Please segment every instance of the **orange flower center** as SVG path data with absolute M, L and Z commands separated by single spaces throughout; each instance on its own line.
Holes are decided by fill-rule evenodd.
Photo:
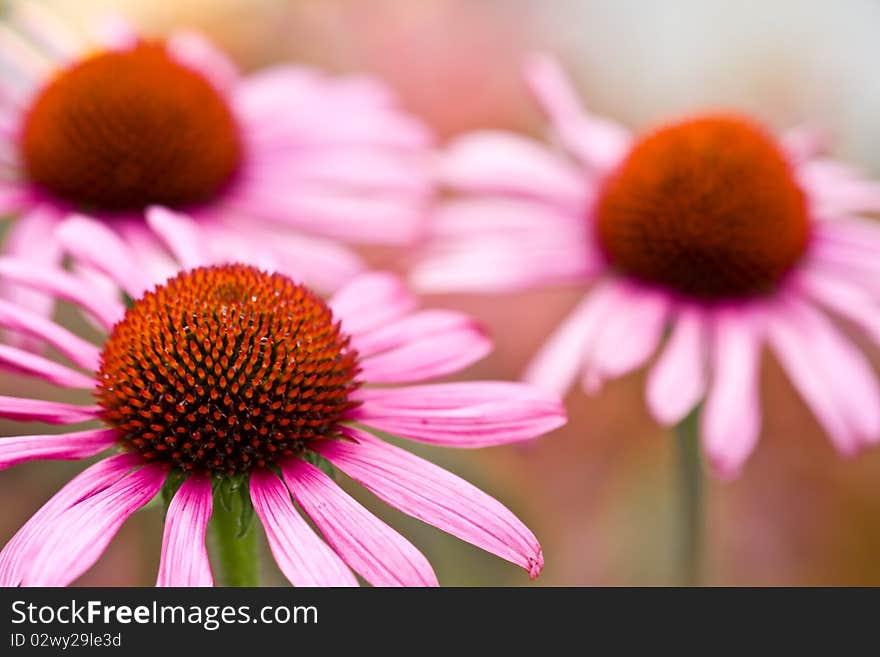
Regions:
M 761 128 L 742 118 L 718 116 L 695 119 L 662 128 L 639 141 L 615 172 L 608 177 L 598 200 L 596 234 L 609 263 L 625 274 L 648 283 L 663 286 L 687 296 L 713 300 L 761 295 L 770 292 L 803 255 L 810 235 L 804 194 L 793 178 L 791 166 L 773 140 Z
M 309 441 L 333 437 L 337 420 L 353 405 L 347 398 L 356 387 L 357 357 L 326 304 L 304 287 L 279 274 L 268 274 L 242 264 L 196 269 L 176 276 L 135 302 L 112 331 L 103 351 L 96 394 L 106 422 L 119 430 L 122 445 L 141 454 L 147 461 L 160 462 L 181 470 L 230 474 L 268 466 L 281 457 L 301 452 Z
M 22 154 L 29 178 L 53 195 L 83 208 L 107 211 L 139 210 L 152 203 L 180 207 L 208 201 L 230 181 L 241 160 L 241 147 L 237 125 L 224 99 L 202 75 L 172 60 L 162 44 L 145 42 L 127 51 L 98 53 L 61 72 L 39 93 L 26 115 L 21 146 Z

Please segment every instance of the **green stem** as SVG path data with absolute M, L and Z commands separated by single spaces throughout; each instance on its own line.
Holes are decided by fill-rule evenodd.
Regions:
M 680 526 L 679 573 L 681 584 L 688 586 L 696 586 L 700 584 L 702 571 L 703 525 L 703 477 L 698 426 L 699 411 L 695 410 L 676 426 L 677 440 L 680 506 Z
M 219 489 L 215 491 L 213 512 L 209 526 L 210 541 L 213 567 L 218 585 L 232 587 L 252 587 L 260 585 L 260 570 L 256 523 L 248 522 L 245 531 L 240 531 L 245 512 L 244 506 L 246 502 L 241 494 L 225 495 Z

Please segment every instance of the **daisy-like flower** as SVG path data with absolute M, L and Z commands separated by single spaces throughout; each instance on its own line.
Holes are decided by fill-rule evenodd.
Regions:
M 464 136 L 449 146 L 439 165 L 443 181 L 461 194 L 437 210 L 430 244 L 411 276 L 417 288 L 429 291 L 503 291 L 561 283 L 596 284 L 540 350 L 526 371 L 524 379 L 563 394 L 581 373 L 584 389 L 594 391 L 605 381 L 641 367 L 659 350 L 646 382 L 647 406 L 661 424 L 676 425 L 701 403 L 700 427 L 704 449 L 718 476 L 734 477 L 755 446 L 760 432 L 759 373 L 763 346 L 769 347 L 840 453 L 849 454 L 880 439 L 880 395 L 874 374 L 862 353 L 835 326 L 828 312 L 855 324 L 874 342 L 880 341 L 880 314 L 877 303 L 880 244 L 880 227 L 858 216 L 880 210 L 880 189 L 852 168 L 821 156 L 823 141 L 817 133 L 801 129 L 776 139 L 752 119 L 733 113 L 702 114 L 664 125 L 635 138 L 619 125 L 585 112 L 555 61 L 537 56 L 526 69 L 530 85 L 553 125 L 561 150 L 510 133 L 484 132 Z
M 125 305 L 95 292 L 87 282 L 67 272 L 7 259 L 0 260 L 0 272 L 24 286 L 76 304 L 107 332 L 100 348 L 26 308 L 0 302 L 0 325 L 46 342 L 71 361 L 70 367 L 9 345 L 0 345 L 0 366 L 68 388 L 93 390 L 97 403 L 87 407 L 34 399 L 0 397 L 0 417 L 68 425 L 97 420 L 102 426 L 51 435 L 0 438 L 0 468 L 35 459 L 82 459 L 110 449 L 119 451 L 88 468 L 64 487 L 27 522 L 0 553 L 0 585 L 68 585 L 94 563 L 126 519 L 158 494 L 171 476 L 184 481 L 168 504 L 158 585 L 210 585 L 213 580 L 204 536 L 212 511 L 212 484 L 242 480 L 281 571 L 295 585 L 356 585 L 352 569 L 373 585 L 434 585 L 438 581 L 425 557 L 407 540 L 352 499 L 317 464 L 329 462 L 389 505 L 514 563 L 536 577 L 544 564 L 541 549 L 533 534 L 502 504 L 453 474 L 375 436 L 379 431 L 435 445 L 474 448 L 533 438 L 564 424 L 564 411 L 558 396 L 526 384 L 497 382 L 421 383 L 462 369 L 487 354 L 491 342 L 467 315 L 439 310 L 415 311 L 415 299 L 388 273 L 361 274 L 326 302 L 288 277 L 240 264 L 191 266 Z M 202 240 L 175 249 L 210 263 Z M 123 268 L 113 277 L 124 290 L 132 287 Z M 294 500 L 324 536 L 320 539 L 295 507 Z
M 432 138 L 423 125 L 399 111 L 389 90 L 375 79 L 361 76 L 330 77 L 308 67 L 283 65 L 240 77 L 233 64 L 200 35 L 182 30 L 165 39 L 143 38 L 121 20 L 109 20 L 90 35 L 81 35 L 36 2 L 22 0 L 12 3 L 9 19 L 0 24 L 0 214 L 16 216 L 4 248 L 7 254 L 50 266 L 58 261 L 62 248 L 50 239 L 52 227 L 73 210 L 89 214 L 130 245 L 139 266 L 159 283 L 175 271 L 145 224 L 143 210 L 153 205 L 188 211 L 201 224 L 211 260 L 246 259 L 326 291 L 335 290 L 363 267 L 359 257 L 335 241 L 405 244 L 418 233 L 430 188 L 425 160 Z M 3 297 L 45 314 L 49 298 L 3 282 Z

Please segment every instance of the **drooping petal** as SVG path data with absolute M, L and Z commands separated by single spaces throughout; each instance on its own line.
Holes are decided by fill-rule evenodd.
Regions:
M 363 77 L 348 77 L 342 78 L 326 76 L 315 69 L 296 66 L 277 66 L 246 77 L 236 86 L 234 104 L 251 140 L 257 144 L 280 143 L 301 148 L 318 146 L 359 145 L 404 150 L 424 149 L 432 144 L 433 138 L 427 127 L 420 122 L 395 110 L 387 89 L 373 79 L 366 83 Z
M 398 319 L 416 307 L 416 299 L 405 287 L 402 281 L 392 274 L 385 272 L 373 272 L 360 275 L 339 291 L 331 298 L 329 305 L 334 315 L 342 321 L 344 331 L 350 335 L 356 335 L 377 329 Z
M 23 586 L 66 586 L 80 576 L 94 564 L 128 517 L 151 500 L 160 490 L 167 474 L 159 465 L 147 465 L 136 470 L 102 490 L 84 499 L 56 515 L 51 522 L 52 526 L 43 535 L 43 543 L 35 553 L 32 563 L 22 582 Z
M 79 406 L 66 403 L 6 396 L 0 396 L 0 417 L 17 421 L 33 421 L 54 424 L 71 424 L 95 419 L 100 416 L 101 410 L 99 406 Z
M 605 315 L 605 308 L 613 298 L 615 283 L 603 281 L 585 297 L 560 325 L 539 350 L 528 365 L 522 377 L 524 381 L 563 396 L 570 387 L 582 366 L 587 347 Z
M 819 267 L 812 267 L 800 272 L 798 283 L 805 292 L 816 301 L 829 309 L 850 320 L 863 329 L 876 344 L 880 346 L 880 308 L 870 293 L 866 292 L 857 281 L 848 280 L 854 277 L 831 272 Z
M 246 216 L 234 221 L 229 221 L 224 225 L 203 224 L 202 230 L 209 242 L 213 262 L 227 262 L 231 259 L 261 264 L 260 255 L 270 253 L 275 265 L 266 269 L 274 269 L 300 282 L 322 291 L 335 291 L 351 281 L 366 268 L 365 263 L 354 251 L 336 241 L 302 234 L 254 225 Z M 241 231 L 246 231 L 254 253 L 243 252 L 241 241 Z
M 86 469 L 69 482 L 33 515 L 19 530 L 0 552 L 0 587 L 12 587 L 21 585 L 23 575 L 33 563 L 33 551 L 42 544 L 42 536 L 52 530 L 52 519 L 60 513 L 88 497 L 103 490 L 123 477 L 127 472 L 140 463 L 140 456 L 132 453 L 124 453 L 104 459 Z
M 218 49 L 203 35 L 197 32 L 189 30 L 178 30 L 167 39 L 166 46 L 168 52 L 177 62 L 197 71 L 207 79 L 220 91 L 229 91 L 238 80 L 238 73 L 234 64 L 223 52 Z
M 33 289 L 44 291 L 60 299 L 71 302 L 86 311 L 102 324 L 104 328 L 109 329 L 124 316 L 125 306 L 92 289 L 80 279 L 60 269 L 45 268 L 33 265 L 27 262 L 10 258 L 0 258 L 0 276 Z
M 671 426 L 683 420 L 705 394 L 707 383 L 708 338 L 707 323 L 701 311 L 691 308 L 684 308 L 678 311 L 674 328 L 665 348 L 648 376 L 646 391 L 646 401 L 653 417 L 663 425 Z
M 761 413 L 759 398 L 759 380 L 761 337 L 752 317 L 743 313 L 722 311 L 711 318 L 711 383 L 700 423 L 703 445 L 711 465 L 718 476 L 726 478 L 735 477 L 755 446 L 760 433 Z
M 135 299 L 140 298 L 147 289 L 151 287 L 151 281 L 136 265 L 136 261 L 123 241 L 107 226 L 93 219 L 80 215 L 76 215 L 62 222 L 55 233 L 62 244 L 71 254 L 110 277 L 130 296 Z
M 794 385 L 828 434 L 836 448 L 843 454 L 854 454 L 862 445 L 875 443 L 880 437 L 880 393 L 876 379 L 863 355 L 836 330 L 825 317 L 805 303 L 791 299 L 784 303 L 768 319 L 768 340 L 781 364 Z M 840 386 L 839 381 L 847 381 L 847 386 Z
M 425 311 L 400 320 L 397 324 L 378 330 L 373 334 L 362 334 L 352 341 L 357 349 L 362 342 L 367 346 L 368 354 L 361 360 L 361 368 L 364 379 L 376 383 L 404 383 L 425 380 L 456 372 L 481 359 L 491 351 L 492 344 L 482 328 L 472 319 L 458 313 L 439 311 Z
M 579 281 L 601 270 L 603 264 L 599 255 L 590 245 L 582 212 L 564 211 L 547 203 L 521 198 L 478 197 L 445 201 L 433 210 L 430 226 L 430 239 L 426 242 L 410 272 L 410 279 L 416 288 L 428 292 L 473 291 L 483 292 L 527 289 L 542 285 Z
M 295 194 L 289 194 L 277 185 L 252 184 L 238 190 L 238 194 L 228 202 L 239 212 L 304 229 L 330 238 L 367 243 L 410 244 L 420 235 L 427 212 L 422 199 L 408 194 L 377 194 L 339 193 L 339 190 L 320 185 L 300 186 Z
M 153 284 L 160 284 L 179 273 L 181 266 L 172 256 L 162 239 L 144 222 L 143 217 L 139 216 L 132 220 L 116 220 L 114 228 L 125 243 L 133 258 L 136 265 Z M 119 286 L 114 280 L 84 261 L 73 261 L 72 268 L 75 273 L 113 298 L 119 297 Z
M 325 474 L 310 464 L 298 459 L 292 459 L 282 464 L 282 473 L 294 498 L 312 520 L 338 555 L 352 568 L 374 586 L 438 586 L 437 579 L 427 559 L 406 539 L 372 514 L 347 494 Z
M 9 437 L 0 439 L 0 470 L 7 468 L 22 462 L 41 459 L 70 460 L 88 457 L 98 453 L 114 445 L 118 436 L 116 429 L 93 429 L 73 433 L 50 435 L 33 435 Z
M 558 397 L 526 384 L 495 382 L 465 382 L 384 389 L 365 389 L 357 396 L 364 402 L 352 411 L 349 417 L 374 428 L 404 437 L 428 443 L 453 447 L 481 447 L 504 444 L 538 437 L 564 424 L 566 420 L 565 409 Z
M 38 355 L 7 345 L 0 344 L 0 368 L 16 373 L 43 379 L 60 387 L 89 389 L 93 388 L 95 384 L 94 378 Z
M 618 377 L 640 367 L 655 351 L 664 331 L 671 301 L 662 293 L 639 289 L 629 286 L 619 285 L 617 292 L 605 311 L 605 315 L 593 339 L 588 341 L 584 356 L 585 368 L 583 380 L 584 389 L 591 393 L 596 392 L 606 380 Z
M 99 368 L 100 350 L 91 343 L 77 336 L 61 326 L 41 315 L 24 307 L 6 301 L 0 300 L 0 326 L 37 338 L 54 347 L 77 365 L 85 369 L 93 371 Z
M 184 481 L 169 505 L 165 520 L 161 558 L 156 586 L 161 587 L 209 587 L 214 585 L 205 542 L 207 526 L 213 510 L 213 495 L 211 481 L 207 476 L 191 475 Z
M 274 153 L 265 156 L 265 161 L 255 165 L 263 170 L 257 174 L 267 183 L 277 183 L 283 178 L 302 183 L 311 187 L 324 185 L 347 193 L 396 193 L 411 194 L 414 198 L 427 197 L 432 190 L 427 164 L 426 155 L 420 152 L 402 152 L 380 147 L 336 145 L 298 149 L 295 157 Z M 421 170 L 425 170 L 425 175 L 415 175 Z
M 581 209 L 587 200 L 588 192 L 583 174 L 568 162 L 558 157 L 538 142 L 512 133 L 485 130 L 469 133 L 454 140 L 440 156 L 437 174 L 441 182 L 465 192 L 476 192 L 500 195 L 520 195 L 544 199 L 575 211 Z
M 53 268 L 60 262 L 62 255 L 60 243 L 51 236 L 60 220 L 56 212 L 43 206 L 37 206 L 16 219 L 12 225 L 3 245 L 3 253 L 11 258 L 19 259 L 36 268 Z M 52 295 L 19 284 L 14 279 L 3 276 L 0 280 L 0 296 L 16 306 L 31 311 L 38 316 L 48 317 L 55 303 Z
M 566 148 L 587 166 L 599 172 L 608 171 L 623 158 L 631 142 L 631 137 L 628 131 L 617 123 L 588 114 L 583 108 L 568 78 L 555 58 L 547 55 L 535 55 L 528 62 L 526 68 L 526 79 L 543 110 L 552 122 Z
M 255 510 L 264 527 L 271 550 L 279 567 L 290 582 L 297 586 L 358 586 L 357 580 L 336 553 L 316 535 L 296 510 L 291 501 L 289 492 L 285 485 L 274 473 L 258 470 L 252 473 L 250 481 L 250 491 Z
M 154 206 L 147 209 L 145 214 L 148 225 L 165 243 L 183 269 L 187 270 L 208 264 L 210 259 L 207 251 L 204 237 L 195 221 L 183 214 L 158 206 Z
M 543 555 L 537 539 L 510 511 L 499 502 L 460 478 L 418 457 L 381 441 L 365 432 L 349 427 L 344 430 L 355 442 L 337 440 L 320 442 L 315 448 L 336 466 L 388 504 L 396 508 L 526 569 L 534 579 L 543 568 Z
M 780 138 L 780 143 L 792 161 L 798 164 L 808 161 L 820 155 L 829 148 L 831 141 L 828 131 L 809 124 L 803 124 L 787 130 Z
M 798 176 L 802 186 L 811 198 L 812 212 L 817 215 L 833 217 L 852 213 L 877 212 L 880 208 L 880 185 L 854 167 L 834 161 L 815 159 L 801 165 L 797 170 Z

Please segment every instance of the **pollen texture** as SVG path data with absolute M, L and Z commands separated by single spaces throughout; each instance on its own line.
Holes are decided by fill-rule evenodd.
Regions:
M 58 73 L 36 96 L 25 115 L 20 148 L 29 179 L 50 194 L 82 208 L 112 212 L 140 209 L 152 203 L 184 208 L 211 199 L 232 179 L 242 157 L 237 125 L 223 97 L 201 74 L 174 61 L 161 43 L 144 42 L 129 50 L 98 53 Z
M 122 446 L 140 453 L 146 461 L 164 463 L 179 470 L 229 474 L 270 466 L 281 457 L 301 452 L 312 441 L 333 437 L 336 423 L 344 412 L 353 406 L 348 397 L 357 386 L 357 357 L 326 304 L 306 288 L 279 274 L 267 274 L 242 264 L 197 269 L 177 276 L 135 302 L 113 329 L 103 352 L 96 395 L 107 423 L 119 430 Z
M 596 207 L 596 227 L 598 241 L 609 263 L 623 274 L 692 297 L 710 301 L 769 294 L 804 253 L 810 236 L 804 194 L 796 183 L 790 165 L 777 145 L 761 128 L 745 119 L 728 116 L 711 116 L 680 123 L 660 129 L 637 142 L 626 159 L 606 180 Z

